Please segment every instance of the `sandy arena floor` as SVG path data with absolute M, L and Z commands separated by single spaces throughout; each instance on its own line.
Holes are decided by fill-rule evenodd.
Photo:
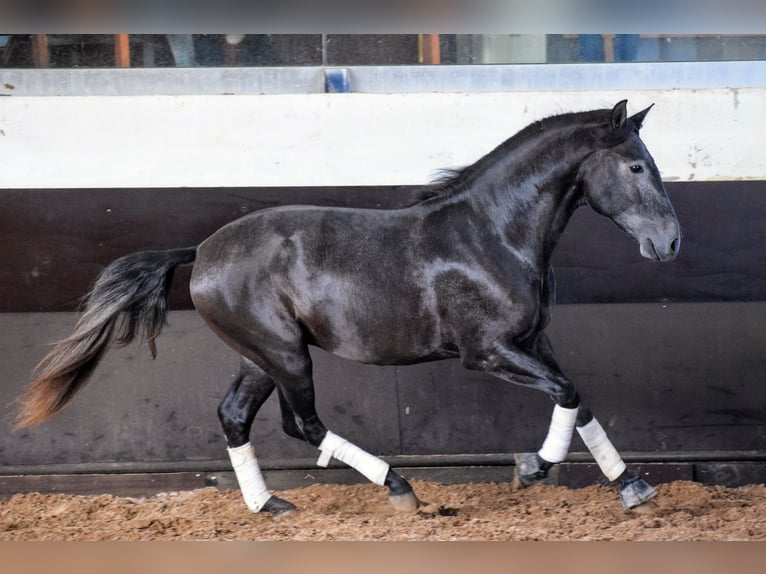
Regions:
M 577 490 L 540 484 L 518 492 L 509 484 L 467 484 L 447 486 L 431 482 L 413 481 L 413 486 L 425 505 L 415 514 L 396 514 L 386 499 L 386 489 L 372 485 L 318 485 L 276 493 L 294 503 L 300 511 L 279 519 L 248 512 L 237 490 L 220 491 L 214 488 L 163 494 L 140 500 L 107 495 L 87 496 L 20 494 L 0 502 L 0 540 L 257 540 L 348 541 L 357 540 L 416 541 L 482 540 L 766 540 L 766 486 L 756 485 L 738 488 L 710 487 L 683 481 L 660 485 L 654 508 L 642 513 L 622 511 L 616 491 L 599 485 Z

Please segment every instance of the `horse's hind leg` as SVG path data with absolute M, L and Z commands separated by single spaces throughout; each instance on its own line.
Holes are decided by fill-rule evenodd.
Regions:
M 388 487 L 390 501 L 396 510 L 410 512 L 418 508 L 419 502 L 407 480 L 391 469 L 387 463 L 328 430 L 319 418 L 315 409 L 314 392 L 311 374 L 311 361 L 306 350 L 306 361 L 303 373 L 298 376 L 294 374 L 285 378 L 278 378 L 278 390 L 284 430 L 288 435 L 305 441 L 319 449 L 321 453 L 316 465 L 324 467 L 328 465 L 331 458 L 335 458 L 355 469 L 373 483 Z
M 218 408 L 218 414 L 227 442 L 227 450 L 245 502 L 249 509 L 255 512 L 268 512 L 273 516 L 281 516 L 296 509 L 292 504 L 271 494 L 264 481 L 253 447 L 249 441 L 250 431 L 256 413 L 275 388 L 273 380 L 262 370 L 249 360 L 242 358 L 240 371 Z

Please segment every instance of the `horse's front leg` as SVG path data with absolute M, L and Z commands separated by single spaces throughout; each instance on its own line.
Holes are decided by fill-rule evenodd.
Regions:
M 536 453 L 522 453 L 517 455 L 517 476 L 521 485 L 526 486 L 545 478 L 553 465 L 565 460 L 575 428 L 606 477 L 617 484 L 623 506 L 627 509 L 641 505 L 656 495 L 656 491 L 643 480 L 629 473 L 623 460 L 590 410 L 582 405 L 574 385 L 559 367 L 546 336 L 541 333 L 527 350 L 510 345 L 497 345 L 490 350 L 471 357 L 463 357 L 466 367 L 484 371 L 504 380 L 542 390 L 556 402 L 547 435 L 541 448 Z
M 620 492 L 621 501 L 625 509 L 635 508 L 647 502 L 656 496 L 657 491 L 645 481 L 638 476 L 628 470 L 600 424 L 593 415 L 590 409 L 582 405 L 578 400 L 579 407 L 577 413 L 576 426 L 578 433 L 602 470 L 607 477 L 613 476 L 622 469 L 616 479 L 612 479 L 616 484 Z M 541 361 L 555 371 L 564 376 L 548 338 L 544 333 L 540 333 L 535 341 L 534 350 Z

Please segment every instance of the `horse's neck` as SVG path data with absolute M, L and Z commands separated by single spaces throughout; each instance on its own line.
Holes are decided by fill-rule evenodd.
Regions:
M 552 252 L 579 202 L 580 190 L 575 187 L 575 174 L 580 163 L 587 154 L 587 150 L 571 146 L 563 146 L 553 152 L 543 144 L 523 157 L 516 155 L 497 162 L 476 178 L 467 195 L 487 217 L 495 232 L 513 250 L 519 252 L 543 270 L 548 265 Z

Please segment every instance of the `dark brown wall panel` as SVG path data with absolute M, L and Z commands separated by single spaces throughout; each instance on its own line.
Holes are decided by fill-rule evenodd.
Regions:
M 255 210 L 290 203 L 381 208 L 398 207 L 413 200 L 414 190 L 404 187 L 352 189 L 348 188 L 166 189 L 118 189 L 0 190 L 0 312 L 33 312 L 74 310 L 102 267 L 118 257 L 136 251 L 196 245 L 224 224 Z M 191 308 L 186 284 L 190 273 L 178 270 L 172 302 L 175 308 Z
M 295 203 L 382 208 L 400 207 L 412 202 L 418 190 L 410 187 L 335 188 L 249 188 L 0 190 L 0 312 L 33 312 L 74 310 L 101 268 L 115 258 L 134 251 L 196 245 L 223 224 L 249 212 L 271 206 Z M 607 220 L 584 208 L 576 213 L 555 254 L 559 303 L 695 301 L 766 301 L 766 181 L 667 183 L 685 238 L 679 258 L 674 263 L 660 264 L 640 258 L 637 245 Z M 189 308 L 188 271 L 178 272 L 172 299 L 173 308 Z
M 554 258 L 559 286 L 559 303 L 604 302 L 698 301 L 753 301 L 766 300 L 766 181 L 741 181 L 737 182 L 699 182 L 665 183 L 682 229 L 683 241 L 679 257 L 673 263 L 661 264 L 641 258 L 636 244 L 607 220 L 588 209 L 580 209 L 573 218 L 562 239 Z

